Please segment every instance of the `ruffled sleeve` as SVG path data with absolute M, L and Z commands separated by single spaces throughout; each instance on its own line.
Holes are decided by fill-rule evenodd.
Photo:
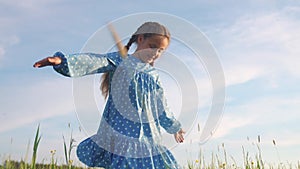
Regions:
M 110 71 L 114 71 L 119 64 L 121 63 L 122 59 L 118 52 L 110 53 L 106 54 L 84 53 L 72 54 L 66 55 L 60 52 L 57 52 L 53 55 L 59 57 L 62 59 L 62 63 L 53 67 L 55 71 L 65 76 L 72 77 L 79 77 L 91 74 L 108 72 Z
M 158 97 L 157 102 L 159 114 L 159 123 L 167 132 L 171 134 L 175 134 L 177 132 L 181 129 L 181 123 L 175 118 L 173 113 L 170 110 L 167 104 L 167 101 L 165 97 L 163 89 L 161 86 L 160 81 L 158 86 L 157 93 Z

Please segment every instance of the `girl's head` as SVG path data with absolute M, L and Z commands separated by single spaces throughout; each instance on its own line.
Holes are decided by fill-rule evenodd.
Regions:
M 167 28 L 160 24 L 156 22 L 147 22 L 143 24 L 142 24 L 132 36 L 129 41 L 127 45 L 124 47 L 126 47 L 128 51 L 132 43 L 136 43 L 137 44 L 137 48 L 134 54 L 133 55 L 137 57 L 143 61 L 144 62 L 153 65 L 154 61 L 161 55 L 164 50 L 168 47 L 170 39 L 170 34 Z
M 168 46 L 170 41 L 170 34 L 167 28 L 160 24 L 156 22 L 147 22 L 143 24 L 142 24 L 132 36 L 126 46 L 127 52 L 133 43 L 137 43 L 137 48 L 133 55 L 137 57 L 143 61 L 143 62 L 148 63 L 153 66 L 155 60 L 157 59 Z M 105 98 L 108 96 L 109 88 L 109 73 L 105 73 L 102 77 L 101 89 L 103 94 Z

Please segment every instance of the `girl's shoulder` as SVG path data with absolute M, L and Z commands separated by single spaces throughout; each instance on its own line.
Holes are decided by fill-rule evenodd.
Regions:
M 123 59 L 119 52 L 110 52 L 112 53 L 107 53 L 106 56 L 108 60 L 112 63 L 117 66 L 123 61 Z
M 159 74 L 158 75 L 157 69 L 150 65 L 150 64 L 142 62 L 141 60 L 129 54 L 126 59 L 121 58 L 122 60 L 120 64 L 118 69 L 121 71 L 125 71 L 129 74 L 136 76 L 142 75 L 139 77 L 147 78 L 151 78 L 155 80 L 157 79 Z

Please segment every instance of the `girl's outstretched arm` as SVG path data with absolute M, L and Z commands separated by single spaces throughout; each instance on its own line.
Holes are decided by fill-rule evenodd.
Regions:
M 54 56 L 52 57 L 47 57 L 41 60 L 34 63 L 33 67 L 38 68 L 48 66 L 52 66 L 59 65 L 62 61 L 60 57 Z
M 120 56 L 118 52 L 109 53 L 105 54 L 85 53 L 81 53 L 69 54 L 66 55 L 60 52 L 56 52 L 53 56 L 54 57 L 48 57 L 39 61 L 34 64 L 34 68 L 35 67 L 53 66 L 54 70 L 59 73 L 65 76 L 70 77 L 79 77 L 91 74 L 108 72 L 111 71 L 115 70 L 116 66 L 122 61 L 122 57 Z

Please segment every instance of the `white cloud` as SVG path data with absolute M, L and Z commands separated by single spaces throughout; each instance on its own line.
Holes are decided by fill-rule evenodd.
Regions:
M 250 66 L 244 65 L 237 65 L 226 69 L 225 72 L 226 86 L 248 82 L 248 81 L 256 78 L 265 74 L 264 71 L 266 71 L 262 68 L 249 65 Z
M 20 43 L 20 38 L 16 35 L 12 35 L 8 37 L 7 36 L 5 43 L 6 41 L 6 45 L 13 46 L 11 45 L 15 45 L 19 43 Z
M 2 37 L 0 41 L 0 48 L 2 45 L 3 52 L 4 50 L 5 52 L 5 48 L 15 45 L 19 43 L 20 43 L 20 38 L 16 35 L 8 35 L 4 34 L 6 33 L 0 32 L 1 37 Z M 3 53 L 4 56 L 4 52 Z
M 297 63 L 300 63 L 300 50 L 297 45 L 300 43 L 300 20 L 296 16 L 300 16 L 300 8 L 293 7 L 287 7 L 278 12 L 259 14 L 246 15 L 242 16 L 231 26 L 209 32 L 212 36 L 217 36 L 218 42 L 217 48 L 219 52 L 225 71 L 226 83 L 230 85 L 242 83 L 262 76 L 269 77 L 275 77 L 282 76 L 283 71 L 285 75 L 300 76 L 300 70 L 297 66 Z
M 6 51 L 4 47 L 1 43 L 1 40 L 0 43 L 0 68 L 2 65 L 2 61 L 5 56 Z
M 300 97 L 276 97 L 266 96 L 268 97 L 259 98 L 248 102 L 243 104 L 227 106 L 225 109 L 225 111 L 216 131 L 212 136 L 213 139 L 218 139 L 220 138 L 225 139 L 229 136 L 236 135 L 244 135 L 238 132 L 244 131 L 251 135 L 258 135 L 262 133 L 271 140 L 276 137 L 280 140 L 281 144 L 286 146 L 298 144 L 293 140 L 297 137 L 285 137 L 285 133 L 289 133 L 290 136 L 298 132 L 300 128 L 290 128 L 289 124 L 281 125 L 285 122 L 291 122 L 300 119 L 298 111 L 300 103 Z M 199 142 L 200 137 L 202 128 L 201 123 L 199 123 L 200 127 L 196 124 L 187 136 L 186 143 L 195 143 Z M 277 132 L 284 133 L 279 136 Z M 275 126 L 269 129 L 267 126 Z
M 25 1 L 27 2 L 20 0 L 13 0 L 9 1 L 2 1 L 1 4 L 11 8 L 15 8 L 20 10 L 21 9 L 28 11 L 33 12 L 36 10 L 42 10 L 41 8 L 45 9 L 46 8 L 48 4 L 58 2 L 56 1 L 49 1 L 45 0 L 47 1 L 30 0 Z
M 4 48 L 0 46 L 0 61 L 1 61 L 1 60 L 4 56 L 5 52 Z M 0 63 L 1 63 L 1 62 L 0 62 Z
M 267 43 L 271 43 L 271 45 L 278 44 L 289 39 L 290 37 L 289 32 L 287 32 L 286 28 L 290 23 L 290 21 L 285 18 L 282 18 L 281 14 L 275 13 L 271 13 L 271 14 L 256 16 L 244 16 L 239 19 L 235 24 L 231 26 L 229 30 L 228 30 L 231 35 L 237 35 L 232 39 L 237 43 L 241 43 L 245 45 L 246 46 L 250 46 L 258 44 L 263 44 L 267 45 Z
M 256 118 L 255 124 L 261 125 L 266 124 L 264 125 L 272 124 L 276 126 L 276 124 L 289 121 L 292 121 L 300 118 L 298 112 L 300 103 L 300 99 L 299 97 L 287 96 L 270 96 L 268 97 L 260 98 L 248 103 L 248 104 L 243 107 L 244 110 L 247 110 L 245 114 L 251 115 L 251 116 Z
M 280 133 L 280 135 L 273 136 L 276 134 L 279 134 L 277 133 L 273 133 L 274 135 L 270 138 L 273 138 L 275 142 L 275 144 L 282 147 L 283 146 L 295 146 L 299 147 L 300 143 L 300 137 L 297 133 L 293 132 L 288 132 L 288 131 L 284 133 Z
M 249 117 L 251 118 L 246 118 L 242 116 L 231 115 L 225 114 L 222 119 L 219 125 L 221 127 L 218 127 L 216 131 L 213 135 L 214 140 L 215 139 L 218 138 L 223 137 L 231 133 L 234 129 L 246 126 L 253 123 L 254 119 L 255 118 Z
M 2 61 L 4 58 L 7 51 L 6 48 L 14 45 L 18 44 L 20 41 L 19 37 L 15 35 L 9 36 L 8 36 L 2 32 L 0 32 L 1 39 L 0 40 L 0 66 L 3 66 Z
M 0 40 L 0 44 L 2 44 L 4 46 L 10 46 L 15 45 L 19 43 L 20 43 L 20 38 L 16 35 L 7 35 L 6 32 L 0 32 L 0 34 L 2 38 Z
M 258 98 L 252 101 L 248 101 L 247 103 L 233 106 L 229 106 L 227 109 L 228 111 L 224 113 L 225 115 L 220 125 L 220 129 L 218 129 L 217 133 L 220 132 L 217 136 L 224 136 L 227 134 L 240 127 L 245 127 L 245 129 L 250 129 L 254 131 L 260 130 L 260 132 L 264 132 L 269 133 L 278 131 L 287 132 L 285 131 L 296 132 L 299 128 L 289 129 L 289 124 L 286 124 L 285 127 L 281 126 L 284 122 L 291 122 L 296 120 L 300 118 L 298 113 L 300 102 L 300 97 L 293 97 L 275 96 L 277 97 L 267 96 L 269 97 Z M 259 126 L 275 126 L 272 128 L 258 129 Z
M 272 146 L 272 139 L 275 139 L 280 146 L 290 147 L 299 145 L 299 138 L 297 135 L 300 129 L 299 127 L 295 127 L 296 121 L 300 119 L 298 111 L 299 110 L 300 100 L 296 93 L 282 93 L 281 89 L 285 91 L 285 87 L 281 85 L 283 81 L 287 84 L 294 87 L 294 84 L 288 84 L 292 81 L 295 82 L 294 77 L 299 77 L 300 71 L 297 65 L 300 63 L 300 51 L 297 45 L 300 43 L 300 22 L 299 20 L 300 8 L 287 7 L 278 12 L 241 16 L 233 25 L 217 30 L 209 30 L 208 35 L 213 38 L 212 41 L 217 41 L 216 48 L 218 51 L 224 70 L 226 81 L 226 86 L 241 84 L 239 90 L 243 89 L 242 84 L 253 81 L 255 85 L 255 80 L 262 79 L 267 82 L 266 86 L 259 86 L 262 84 L 257 84 L 256 88 L 264 87 L 269 90 L 265 93 L 260 93 L 248 99 L 246 95 L 242 92 L 236 94 L 228 93 L 227 100 L 223 117 L 216 131 L 212 137 L 215 140 L 221 140 L 226 143 L 238 142 L 239 147 L 245 140 L 247 135 L 258 135 L 262 134 L 266 141 L 263 146 Z M 198 143 L 201 132 L 197 131 L 197 125 L 187 136 L 187 143 Z M 270 90 L 277 93 L 269 94 Z M 244 92 L 248 94 L 249 90 Z M 235 92 L 234 88 L 230 89 Z
M 49 118 L 51 117 L 63 115 L 74 111 L 71 94 L 71 85 L 66 81 L 56 79 L 50 82 L 48 81 L 39 82 L 30 86 L 25 85 L 16 89 L 15 85 L 1 87 L 1 96 L 0 100 L 1 104 L 0 120 L 1 126 L 0 132 L 6 131 L 23 126 L 23 125 Z M 18 85 L 23 85 L 21 84 L 15 84 Z

